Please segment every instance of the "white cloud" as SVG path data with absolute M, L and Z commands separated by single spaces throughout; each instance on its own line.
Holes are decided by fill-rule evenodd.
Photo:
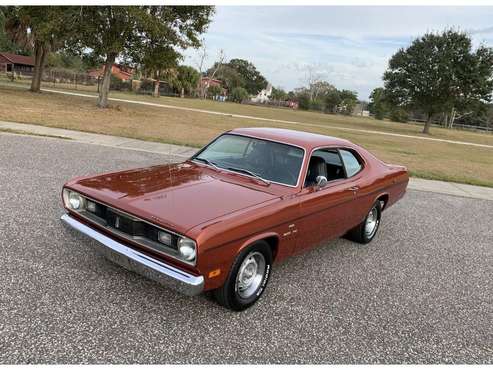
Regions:
M 208 61 L 209 65 L 213 63 L 219 49 L 224 49 L 227 58 L 242 58 L 252 61 L 266 78 L 276 86 L 291 89 L 301 85 L 303 77 L 303 65 L 317 65 L 328 81 L 338 87 L 357 91 L 360 97 L 366 99 L 373 88 L 382 85 L 381 77 L 387 65 L 388 60 L 397 49 L 407 45 L 416 37 L 428 31 L 438 31 L 451 27 L 469 32 L 473 38 L 475 46 L 481 43 L 493 44 L 493 7 L 349 7 L 333 6 L 319 7 L 285 6 L 281 7 L 218 7 L 214 20 L 205 36 L 209 56 Z M 197 57 L 194 51 L 188 50 L 186 62 L 193 65 Z

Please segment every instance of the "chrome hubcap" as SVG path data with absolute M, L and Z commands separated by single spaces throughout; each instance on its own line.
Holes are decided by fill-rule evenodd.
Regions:
M 365 233 L 368 238 L 372 238 L 375 233 L 377 229 L 379 221 L 378 218 L 378 211 L 376 207 L 373 207 L 367 217 L 365 225 Z
M 266 264 L 264 256 L 258 252 L 252 252 L 246 256 L 239 269 L 236 280 L 236 290 L 241 298 L 248 298 L 256 293 L 262 282 L 266 268 Z

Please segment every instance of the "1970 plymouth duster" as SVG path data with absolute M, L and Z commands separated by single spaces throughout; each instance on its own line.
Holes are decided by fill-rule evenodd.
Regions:
M 193 295 L 212 290 L 219 303 L 233 310 L 245 309 L 257 301 L 267 285 L 273 263 L 337 237 L 345 236 L 359 243 L 368 243 L 374 238 L 380 224 L 381 213 L 404 195 L 408 181 L 408 174 L 405 167 L 383 163 L 364 149 L 346 140 L 303 132 L 269 128 L 243 128 L 225 132 L 189 159 L 181 163 L 149 167 L 74 179 L 66 183 L 61 194 L 67 213 L 61 217 L 66 224 L 99 242 L 101 252 L 116 263 L 188 295 Z

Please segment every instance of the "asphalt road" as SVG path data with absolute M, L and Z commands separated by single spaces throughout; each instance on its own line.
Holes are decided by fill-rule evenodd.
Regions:
M 493 363 L 493 202 L 420 192 L 409 191 L 405 198 L 383 214 L 383 223 L 375 240 L 366 247 L 341 239 L 275 266 L 267 291 L 255 307 L 240 313 L 233 313 L 220 307 L 206 295 L 192 298 L 184 297 L 109 262 L 95 252 L 88 241 L 66 230 L 58 219 L 63 213 L 60 197 L 61 186 L 67 179 L 79 175 L 160 163 L 166 160 L 164 156 L 53 139 L 1 134 L 0 143 L 0 363 L 397 363 Z

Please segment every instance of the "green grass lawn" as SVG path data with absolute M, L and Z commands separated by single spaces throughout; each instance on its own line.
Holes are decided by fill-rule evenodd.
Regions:
M 345 138 L 365 147 L 387 162 L 406 165 L 414 176 L 493 187 L 493 149 L 409 138 L 342 130 L 346 128 L 418 136 L 423 136 L 419 125 L 374 120 L 370 118 L 341 116 L 279 108 L 262 107 L 195 99 L 185 99 L 164 97 L 158 98 L 130 93 L 112 92 L 109 97 L 144 101 L 175 106 L 216 111 L 231 114 L 252 116 L 277 120 L 270 122 L 226 115 L 219 115 L 119 102 L 112 102 L 109 109 L 96 108 L 94 99 L 45 92 L 38 94 L 27 92 L 25 84 L 1 82 L 0 87 L 0 120 L 38 124 L 48 126 L 121 136 L 146 140 L 194 146 L 201 146 L 220 133 L 232 128 L 241 127 L 263 126 L 287 128 L 318 133 Z M 493 145 L 493 135 L 432 127 L 432 138 L 454 140 L 480 144 Z

